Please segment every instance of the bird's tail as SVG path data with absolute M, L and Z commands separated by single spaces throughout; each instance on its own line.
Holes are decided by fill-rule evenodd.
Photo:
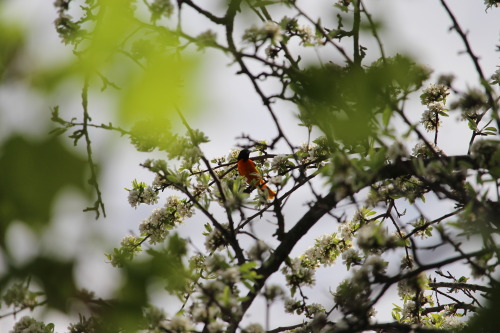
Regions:
M 274 199 L 276 195 L 276 192 L 272 190 L 267 186 L 263 180 L 261 180 L 261 184 L 260 188 L 264 191 L 267 191 L 268 195 L 268 199 Z

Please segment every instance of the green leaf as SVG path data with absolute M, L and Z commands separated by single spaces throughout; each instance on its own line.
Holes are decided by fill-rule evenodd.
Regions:
M 10 222 L 14 220 L 20 220 L 25 222 L 33 228 L 39 230 L 50 220 L 53 204 L 57 194 L 62 189 L 69 186 L 75 186 L 90 195 L 90 189 L 86 182 L 87 168 L 87 163 L 85 159 L 69 152 L 57 137 L 53 136 L 42 141 L 32 141 L 20 136 L 11 136 L 0 149 L 0 219 L 0 245 L 4 241 L 3 236 Z
M 390 108 L 388 107 L 383 111 L 382 116 L 382 120 L 385 127 L 387 127 L 392 116 L 393 112 L 394 111 Z
M 473 130 L 473 131 L 477 130 L 477 125 L 474 121 L 469 119 L 468 121 L 468 125 L 469 129 Z
M 3 77 L 4 72 L 8 69 L 10 63 L 15 61 L 21 51 L 26 38 L 24 33 L 19 25 L 13 24 L 11 19 L 10 22 L 4 22 L 0 23 L 0 45 L 2 45 L 0 52 L 0 77 L 4 78 Z

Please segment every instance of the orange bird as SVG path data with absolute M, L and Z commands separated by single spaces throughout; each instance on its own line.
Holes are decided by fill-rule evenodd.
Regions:
M 254 185 L 254 186 L 258 184 L 259 188 L 264 191 L 267 191 L 268 195 L 268 199 L 272 199 L 275 197 L 276 193 L 270 189 L 262 178 L 256 167 L 255 163 L 249 158 L 250 152 L 248 149 L 244 149 L 239 152 L 237 160 L 239 174 L 247 179 L 247 184 Z

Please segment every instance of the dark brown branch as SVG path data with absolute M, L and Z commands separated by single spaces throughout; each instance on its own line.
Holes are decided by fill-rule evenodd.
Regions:
M 463 283 L 447 282 L 432 282 L 434 283 L 429 283 L 429 287 L 432 288 L 449 288 L 453 290 L 460 289 L 472 290 L 473 291 L 491 292 L 493 290 L 489 287 L 488 287 L 480 285 Z
M 182 4 L 185 4 L 189 6 L 199 13 L 201 14 L 213 22 L 220 25 L 224 25 L 226 21 L 224 20 L 226 19 L 222 18 L 216 16 L 200 7 L 192 1 L 190 0 L 178 0 L 179 6 L 179 11 Z
M 84 211 L 95 211 L 96 215 L 96 219 L 98 219 L 100 215 L 100 209 L 102 212 L 104 217 L 106 217 L 105 207 L 97 178 L 97 174 L 96 167 L 93 161 L 91 143 L 90 136 L 88 132 L 88 125 L 91 120 L 88 111 L 88 78 L 86 77 L 84 81 L 84 85 L 82 91 L 81 98 L 82 96 L 83 118 L 83 124 L 82 128 L 81 133 L 84 137 L 86 142 L 87 160 L 89 165 L 91 174 L 88 182 L 94 187 L 97 197 L 96 201 L 94 202 L 94 206 L 84 209 Z
M 478 73 L 481 83 L 488 98 L 488 103 L 492 109 L 494 117 L 497 123 L 497 127 L 500 128 L 500 120 L 498 112 L 499 108 L 497 101 L 493 96 L 492 90 L 487 81 L 485 77 L 481 67 L 479 63 L 479 58 L 474 53 L 466 35 L 460 26 L 457 19 L 448 6 L 445 0 L 440 0 L 440 1 L 453 23 L 453 29 L 458 33 L 464 44 L 467 52 L 472 60 L 477 73 Z
M 477 312 L 478 309 L 479 308 L 473 305 L 461 302 L 459 303 L 458 303 L 445 304 L 434 307 L 426 308 L 425 307 L 421 313 L 421 315 L 425 316 L 425 315 L 436 312 L 440 312 L 444 310 L 448 307 L 451 309 L 451 308 L 455 310 L 461 309 L 470 311 Z
M 300 239 L 327 213 L 337 205 L 336 193 L 332 192 L 322 198 L 318 199 L 316 203 L 308 210 L 289 232 L 285 234 L 281 243 L 275 250 L 270 257 L 256 272 L 261 276 L 256 281 L 251 291 L 247 295 L 245 301 L 241 304 L 242 310 L 240 320 L 249 308 L 269 277 L 278 270 L 281 265 L 288 257 L 293 248 Z M 238 320 L 229 327 L 228 332 L 234 332 L 239 322 Z

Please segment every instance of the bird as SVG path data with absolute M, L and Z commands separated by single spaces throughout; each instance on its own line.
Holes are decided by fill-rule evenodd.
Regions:
M 249 158 L 250 150 L 246 149 L 242 149 L 239 153 L 237 160 L 237 164 L 238 170 L 240 175 L 246 178 L 247 184 L 260 187 L 258 188 L 263 191 L 267 191 L 268 199 L 273 199 L 277 194 L 267 186 L 264 180 L 257 169 L 255 163 Z

